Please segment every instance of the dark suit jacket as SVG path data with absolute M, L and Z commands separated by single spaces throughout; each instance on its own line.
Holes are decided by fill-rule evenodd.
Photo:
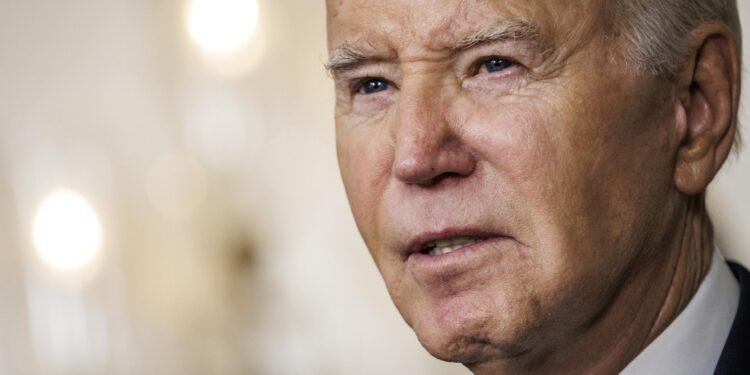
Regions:
M 738 264 L 729 262 L 730 267 L 735 276 L 740 281 L 741 292 L 738 310 L 729 335 L 724 347 L 714 374 L 717 375 L 750 375 L 750 272 Z

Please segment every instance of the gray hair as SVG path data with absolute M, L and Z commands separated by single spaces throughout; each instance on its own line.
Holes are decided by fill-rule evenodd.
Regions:
M 668 77 L 673 76 L 688 58 L 691 46 L 690 34 L 693 29 L 706 22 L 717 21 L 725 23 L 734 35 L 735 41 L 741 57 L 742 43 L 742 36 L 740 20 L 736 0 L 609 0 L 610 9 L 615 20 L 615 26 L 625 39 L 624 56 L 627 64 L 641 71 L 645 70 L 655 75 Z M 740 133 L 738 128 L 734 148 L 739 151 L 741 140 Z
M 673 75 L 685 61 L 691 48 L 689 35 L 693 29 L 705 22 L 718 21 L 725 23 L 733 33 L 738 47 L 741 51 L 741 27 L 736 0 L 609 0 L 617 29 L 621 31 L 628 45 L 626 55 L 628 63 L 657 75 Z

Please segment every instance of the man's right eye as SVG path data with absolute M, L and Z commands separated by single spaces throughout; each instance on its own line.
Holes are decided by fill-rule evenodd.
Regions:
M 382 91 L 386 91 L 390 87 L 390 83 L 383 79 L 368 79 L 362 83 L 357 93 L 368 95 L 377 93 Z

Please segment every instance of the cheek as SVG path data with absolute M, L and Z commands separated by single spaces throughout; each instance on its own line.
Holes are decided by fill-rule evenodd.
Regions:
M 521 242 L 536 253 L 532 258 L 536 266 L 545 271 L 543 279 L 569 278 L 584 272 L 583 268 L 593 267 L 592 259 L 598 248 L 624 248 L 618 242 L 618 234 L 633 228 L 635 214 L 620 203 L 634 200 L 630 171 L 622 171 L 631 161 L 617 146 L 627 144 L 633 137 L 618 129 L 619 124 L 612 119 L 619 109 L 607 107 L 611 113 L 587 112 L 587 108 L 605 108 L 591 103 L 558 103 L 542 100 L 543 93 L 529 96 L 504 99 L 504 103 L 492 105 L 477 104 L 467 107 L 466 128 L 474 148 L 484 162 L 492 179 L 508 202 L 512 212 L 524 226 L 519 234 Z
M 382 142 L 377 139 L 388 136 L 386 132 L 376 132 L 374 126 L 369 124 L 358 127 L 350 127 L 343 125 L 337 126 L 337 153 L 340 170 L 352 211 L 359 230 L 371 251 L 380 248 L 378 235 L 379 231 L 379 206 L 389 179 L 392 160 L 392 152 L 390 142 Z
M 569 162 L 564 159 L 568 156 L 561 151 L 566 147 L 560 143 L 561 136 L 558 132 L 560 114 L 556 107 L 536 98 L 516 97 L 506 99 L 500 104 L 479 103 L 467 106 L 464 127 L 471 147 L 498 181 L 505 195 L 529 204 L 550 186 L 559 187 L 558 176 Z
M 484 150 L 493 167 L 506 178 L 517 199 L 524 206 L 516 206 L 516 211 L 533 221 L 535 244 L 557 252 L 567 261 L 593 264 L 596 258 L 618 261 L 632 256 L 644 237 L 633 233 L 646 233 L 648 223 L 660 214 L 659 210 L 669 194 L 672 177 L 669 154 L 669 108 L 662 101 L 669 99 L 657 91 L 629 90 L 643 95 L 627 95 L 600 86 L 574 95 L 569 93 L 567 101 L 542 101 L 542 92 L 496 109 L 498 114 L 493 114 L 492 110 L 477 110 L 482 122 L 501 124 L 503 134 L 485 134 L 483 139 L 492 140 Z M 613 253 L 601 258 L 601 249 L 610 249 Z

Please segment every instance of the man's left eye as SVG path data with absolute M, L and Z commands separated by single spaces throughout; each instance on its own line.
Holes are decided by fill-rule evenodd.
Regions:
M 366 81 L 362 84 L 360 88 L 360 92 L 366 95 L 374 94 L 380 92 L 385 91 L 389 89 L 390 83 L 383 79 L 376 78 L 374 79 L 370 79 Z
M 480 72 L 495 73 L 512 67 L 516 64 L 509 60 L 502 59 L 498 58 L 492 58 L 483 61 L 480 67 Z

